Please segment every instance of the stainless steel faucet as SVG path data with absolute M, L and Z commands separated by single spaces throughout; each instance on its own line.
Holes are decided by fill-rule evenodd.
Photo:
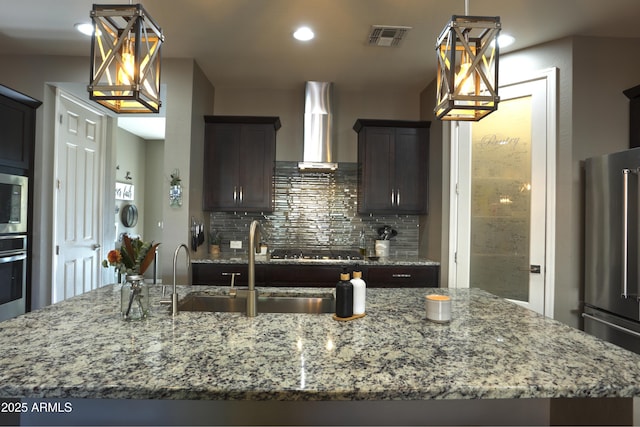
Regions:
M 177 263 L 177 259 L 180 249 L 183 248 L 185 249 L 188 273 L 187 282 L 188 285 L 191 285 L 192 277 L 191 261 L 190 256 L 189 249 L 184 243 L 177 247 L 174 253 L 173 264 L 173 292 L 169 301 L 164 299 L 159 302 L 162 304 L 172 304 L 172 315 L 174 316 L 178 314 L 178 303 L 177 282 L 176 277 Z M 163 298 L 165 294 L 165 288 L 163 284 Z
M 255 255 L 259 248 L 256 244 L 256 240 L 260 240 L 260 222 L 254 219 L 250 224 L 248 254 L 248 281 L 247 306 L 246 315 L 249 317 L 255 317 L 257 314 L 257 292 L 255 289 Z

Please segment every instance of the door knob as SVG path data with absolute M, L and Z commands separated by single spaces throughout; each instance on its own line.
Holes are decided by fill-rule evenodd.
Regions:
M 99 244 L 93 244 L 92 246 L 92 250 L 96 250 L 101 248 L 101 245 Z

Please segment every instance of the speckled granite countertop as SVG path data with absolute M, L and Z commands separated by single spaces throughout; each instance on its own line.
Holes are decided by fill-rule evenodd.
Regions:
M 260 314 L 252 319 L 238 313 L 181 313 L 173 319 L 166 307 L 158 306 L 159 288 L 152 288 L 153 313 L 145 322 L 127 323 L 119 318 L 119 291 L 111 285 L 0 324 L 0 397 L 61 398 L 217 399 L 260 400 L 390 400 L 586 397 L 621 397 L 640 396 L 640 355 L 631 353 L 484 292 L 475 290 L 417 289 L 368 289 L 366 317 L 351 322 L 335 322 L 330 314 Z M 449 293 L 453 300 L 453 321 L 449 324 L 438 324 L 425 320 L 423 301 L 426 293 Z M 291 292 L 315 292 L 319 289 L 287 289 Z M 185 286 L 179 288 L 181 298 L 189 291 Z M 260 290 L 264 293 L 284 291 L 274 288 Z M 213 292 L 225 292 L 224 288 L 206 288 Z
M 280 264 L 303 265 L 336 265 L 355 264 L 373 266 L 392 266 L 396 265 L 413 266 L 439 266 L 440 262 L 418 257 L 383 257 L 375 261 L 371 261 L 367 259 L 361 260 L 327 260 L 305 259 L 275 259 L 257 256 L 256 259 L 256 264 Z M 205 258 L 192 259 L 192 263 L 234 264 L 235 263 L 245 264 L 249 261 L 247 255 L 241 255 L 237 256 L 223 256 L 216 258 L 209 257 Z

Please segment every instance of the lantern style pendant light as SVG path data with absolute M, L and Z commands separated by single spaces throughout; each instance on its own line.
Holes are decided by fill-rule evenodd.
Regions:
M 454 14 L 437 39 L 436 48 L 438 64 L 437 77 L 437 101 L 435 111 L 437 118 L 441 120 L 477 121 L 496 110 L 499 102 L 498 89 L 498 68 L 499 48 L 497 40 L 501 29 L 500 17 L 459 16 Z M 465 13 L 468 14 L 468 3 L 465 3 Z
M 88 88 L 90 98 L 117 113 L 158 113 L 161 104 L 160 95 L 160 72 L 161 48 L 164 38 L 162 31 L 140 4 L 132 5 L 94 5 L 90 14 L 94 29 L 92 37 L 91 58 L 91 79 Z

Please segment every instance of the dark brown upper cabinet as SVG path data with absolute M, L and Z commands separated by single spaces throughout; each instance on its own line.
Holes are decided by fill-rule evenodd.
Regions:
M 28 176 L 33 169 L 33 153 L 35 142 L 36 109 L 40 106 L 41 102 L 0 84 L 0 166 L 8 167 L 14 169 L 12 172 Z
M 428 206 L 428 174 L 429 152 L 429 134 L 430 122 L 420 121 L 370 120 L 358 119 L 353 128 L 358 134 L 359 197 L 358 208 L 359 213 L 400 214 L 426 214 Z
M 281 125 L 278 117 L 205 116 L 204 181 L 204 193 L 203 210 L 208 211 L 232 211 L 269 212 L 273 210 L 273 179 L 275 163 L 276 133 Z
M 635 148 L 640 147 L 640 85 L 638 85 L 623 91 L 623 92 L 630 100 L 629 121 L 630 125 L 629 129 L 630 135 L 629 144 L 629 148 Z

